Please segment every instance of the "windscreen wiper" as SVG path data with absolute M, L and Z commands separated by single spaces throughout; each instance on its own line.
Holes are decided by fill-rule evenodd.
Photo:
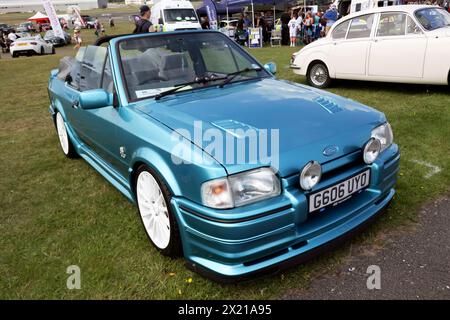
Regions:
M 261 71 L 261 68 L 259 67 L 251 67 L 253 68 L 248 67 L 243 69 L 232 73 L 227 74 L 225 78 L 225 81 L 220 84 L 219 87 L 222 88 L 229 83 L 239 75 L 245 73 L 252 71 Z
M 171 89 L 161 92 L 156 95 L 155 96 L 155 100 L 160 100 L 161 98 L 176 92 L 180 90 L 193 84 L 204 84 L 213 81 L 225 79 L 226 78 L 219 78 L 212 76 L 211 77 L 205 76 L 201 76 L 203 77 L 198 77 L 193 81 L 178 85 Z

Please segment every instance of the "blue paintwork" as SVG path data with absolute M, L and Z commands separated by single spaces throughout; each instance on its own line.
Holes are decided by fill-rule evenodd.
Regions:
M 155 170 L 168 186 L 172 194 L 171 206 L 178 222 L 186 260 L 222 275 L 238 276 L 276 264 L 328 242 L 354 228 L 374 215 L 393 198 L 400 157 L 398 147 L 394 144 L 383 152 L 370 167 L 362 162 L 361 148 L 369 140 L 372 129 L 386 121 L 382 113 L 354 101 L 323 91 L 298 84 L 277 80 L 273 77 L 231 84 L 223 88 L 213 87 L 192 91 L 180 92 L 157 101 L 151 98 L 134 103 L 128 102 L 120 75 L 116 47 L 119 37 L 110 41 L 109 56 L 113 72 L 114 84 L 120 107 L 112 107 L 112 97 L 106 97 L 99 91 L 81 95 L 56 77 L 53 70 L 49 83 L 51 102 L 50 110 L 52 114 L 59 110 L 65 120 L 70 138 L 78 153 L 131 201 L 135 202 L 133 191 L 133 174 L 138 164 L 145 163 Z M 279 153 L 280 162 L 278 174 L 282 183 L 282 193 L 277 197 L 230 210 L 215 210 L 201 205 L 200 187 L 203 182 L 261 166 L 260 159 L 254 164 L 221 164 L 199 146 L 193 145 L 194 159 L 210 158 L 208 162 L 195 161 L 188 165 L 175 165 L 171 159 L 171 152 L 177 142 L 171 139 L 175 129 L 184 129 L 193 135 L 193 121 L 202 121 L 203 131 L 209 128 L 226 130 L 226 126 L 247 126 L 256 128 L 279 129 L 280 140 Z M 332 185 L 366 168 L 371 168 L 371 181 L 369 187 L 342 204 L 323 210 L 312 217 L 308 216 L 307 193 L 298 188 L 299 171 L 309 160 L 315 160 L 322 164 L 324 175 L 328 175 L 311 192 Z M 283 254 L 251 265 L 243 264 L 281 250 L 288 249 Z M 71 108 L 74 100 L 85 101 L 93 108 Z M 282 211 L 261 217 L 251 218 L 282 207 Z M 306 245 L 295 249 L 290 246 L 301 241 L 307 241 Z M 126 158 L 120 157 L 119 146 L 125 146 Z M 99 108 L 95 96 L 108 106 Z

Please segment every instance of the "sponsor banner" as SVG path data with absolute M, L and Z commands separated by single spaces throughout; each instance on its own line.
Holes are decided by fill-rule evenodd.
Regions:
M 215 4 L 212 0 L 204 0 L 204 3 L 206 10 L 209 22 L 210 28 L 216 30 L 218 29 L 217 16 L 217 12 Z
M 42 0 L 43 6 L 50 21 L 50 23 L 54 33 L 54 35 L 60 38 L 65 39 L 63 30 L 62 29 L 54 7 L 50 0 Z
M 79 10 L 79 9 L 74 7 L 73 10 L 74 13 L 76 17 L 80 22 L 83 27 L 86 27 L 86 23 L 82 17 L 81 18 L 81 14 Z

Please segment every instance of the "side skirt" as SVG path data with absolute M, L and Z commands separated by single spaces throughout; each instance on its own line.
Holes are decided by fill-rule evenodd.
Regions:
M 94 152 L 87 146 L 76 138 L 71 128 L 67 126 L 67 130 L 71 140 L 79 155 L 98 172 L 108 181 L 122 193 L 130 202 L 135 203 L 134 196 L 128 181 L 124 178 L 106 162 Z

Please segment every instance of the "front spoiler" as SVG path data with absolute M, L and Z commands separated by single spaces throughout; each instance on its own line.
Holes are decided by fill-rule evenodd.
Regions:
M 351 229 L 333 239 L 298 255 L 279 262 L 275 264 L 253 271 L 243 274 L 230 276 L 219 273 L 188 260 L 185 265 L 193 271 L 198 273 L 203 276 L 214 281 L 222 283 L 234 283 L 252 280 L 261 276 L 271 274 L 275 274 L 287 269 L 306 262 L 325 252 L 332 250 L 360 233 L 366 229 L 376 220 L 385 213 L 395 193 L 396 192 L 392 189 L 385 198 L 389 198 L 387 202 L 375 213 L 368 218 Z

